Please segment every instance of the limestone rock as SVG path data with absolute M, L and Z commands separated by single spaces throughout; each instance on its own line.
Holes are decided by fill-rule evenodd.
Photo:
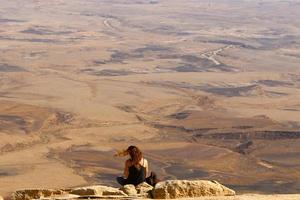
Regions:
M 73 194 L 81 196 L 127 196 L 125 193 L 117 188 L 109 187 L 108 186 L 96 185 L 97 186 L 93 186 L 85 187 L 75 188 L 70 191 L 70 194 Z
M 206 196 L 234 196 L 235 192 L 232 190 L 222 185 L 216 181 L 196 180 L 198 181 L 176 180 L 169 180 L 171 181 L 166 181 L 158 183 L 155 187 L 153 191 L 153 195 L 155 199 L 165 199 L 186 198 L 190 198 Z
M 39 199 L 45 197 L 49 197 L 63 195 L 65 192 L 63 190 L 45 189 L 28 189 L 26 190 L 20 190 L 13 193 L 11 199 L 14 200 L 22 200 Z
M 130 196 L 136 196 L 137 195 L 137 191 L 134 185 L 130 184 L 126 184 L 128 185 L 124 185 L 121 189 L 123 192 Z
M 145 182 L 142 183 L 136 186 L 137 194 L 138 192 L 139 196 L 141 196 L 147 198 L 151 198 L 151 196 L 152 196 L 150 192 L 153 190 L 153 186 L 150 185 Z
M 145 182 L 142 183 L 136 186 L 129 184 L 122 187 L 121 190 L 125 193 L 130 196 L 137 196 L 147 198 L 151 198 L 150 190 L 151 192 L 153 188 L 153 187 Z
M 79 199 L 80 197 L 79 195 L 67 194 L 66 195 L 50 197 L 45 197 L 37 199 L 39 200 L 72 200 Z M 36 199 L 31 199 L 34 200 L 38 200 Z

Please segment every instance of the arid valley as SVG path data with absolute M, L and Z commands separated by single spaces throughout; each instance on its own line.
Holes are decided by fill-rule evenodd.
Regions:
M 150 169 L 156 172 L 161 179 L 203 179 L 216 180 L 234 189 L 239 193 L 300 193 L 300 1 L 259 0 L 79 0 L 0 0 L 0 195 L 6 195 L 18 189 L 40 187 L 69 187 L 93 184 L 117 185 L 114 178 L 122 173 L 125 158 L 113 158 L 114 152 L 133 144 L 140 147 L 149 161 Z

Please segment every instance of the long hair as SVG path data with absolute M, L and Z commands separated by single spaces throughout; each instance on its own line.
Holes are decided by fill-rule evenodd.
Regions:
M 129 146 L 126 151 L 127 151 L 130 156 L 132 163 L 135 165 L 139 164 L 139 163 L 141 160 L 143 156 L 142 157 L 142 153 L 138 147 L 134 146 Z

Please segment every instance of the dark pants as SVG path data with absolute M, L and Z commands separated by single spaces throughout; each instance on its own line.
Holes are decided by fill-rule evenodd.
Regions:
M 127 184 L 127 179 L 126 179 L 123 177 L 117 177 L 116 179 L 119 184 L 123 186 Z
M 150 185 L 155 186 L 155 185 L 158 181 L 156 177 L 156 174 L 153 172 L 151 172 L 151 175 L 145 179 L 146 180 L 144 181 Z M 128 184 L 128 182 L 126 178 L 120 176 L 116 178 L 116 179 L 119 184 L 123 186 L 127 184 Z

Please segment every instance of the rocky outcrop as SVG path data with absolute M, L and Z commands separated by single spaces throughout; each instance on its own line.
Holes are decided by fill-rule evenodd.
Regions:
M 139 184 L 138 186 L 130 185 L 126 185 L 120 188 L 109 187 L 107 186 L 99 185 L 84 187 L 80 187 L 69 189 L 30 189 L 17 191 L 12 194 L 12 200 L 26 200 L 37 199 L 41 200 L 58 199 L 62 200 L 73 199 L 87 199 L 91 198 L 106 199 L 120 199 L 149 198 L 164 199 L 185 198 L 189 198 L 207 196 L 230 196 L 235 195 L 234 191 L 226 187 L 215 181 L 204 181 L 200 180 L 198 181 L 176 180 L 167 181 L 158 183 L 154 188 L 150 185 L 146 183 Z
M 142 183 L 137 186 L 136 187 L 137 193 L 141 196 L 149 198 L 153 195 L 151 193 L 154 188 L 152 188 L 154 187 L 150 185 L 145 182 L 143 183 Z
M 48 199 L 49 197 L 53 198 L 66 199 L 75 199 L 83 197 L 112 197 L 112 196 L 117 198 L 126 197 L 127 195 L 122 191 L 117 188 L 109 187 L 108 186 L 96 185 L 97 186 L 82 187 L 70 189 L 62 189 L 58 190 L 50 189 L 30 189 L 17 191 L 12 194 L 11 199 L 14 200 L 21 200 L 42 199 Z
M 96 185 L 97 186 L 82 187 L 73 189 L 68 193 L 82 196 L 127 196 L 124 192 L 117 188 L 109 187 L 108 186 Z
M 50 197 L 59 196 L 66 194 L 67 193 L 62 190 L 46 189 L 25 189 L 27 190 L 22 190 L 14 192 L 11 199 L 14 200 L 23 200 L 38 199 L 46 197 Z
M 126 185 L 121 188 L 121 190 L 125 193 L 130 196 L 140 197 L 147 198 L 151 198 L 151 192 L 153 189 L 154 188 L 150 185 L 144 182 L 136 186 L 132 185 Z
M 153 191 L 153 197 L 156 199 L 167 199 L 186 198 L 190 198 L 208 196 L 231 196 L 236 195 L 234 191 L 222 185 L 216 181 L 208 181 L 200 180 L 196 181 L 178 180 L 170 180 L 172 181 L 167 181 L 161 182 L 157 184 Z
M 121 189 L 124 193 L 130 196 L 136 196 L 137 195 L 137 191 L 134 185 L 130 184 L 126 185 L 124 185 Z

